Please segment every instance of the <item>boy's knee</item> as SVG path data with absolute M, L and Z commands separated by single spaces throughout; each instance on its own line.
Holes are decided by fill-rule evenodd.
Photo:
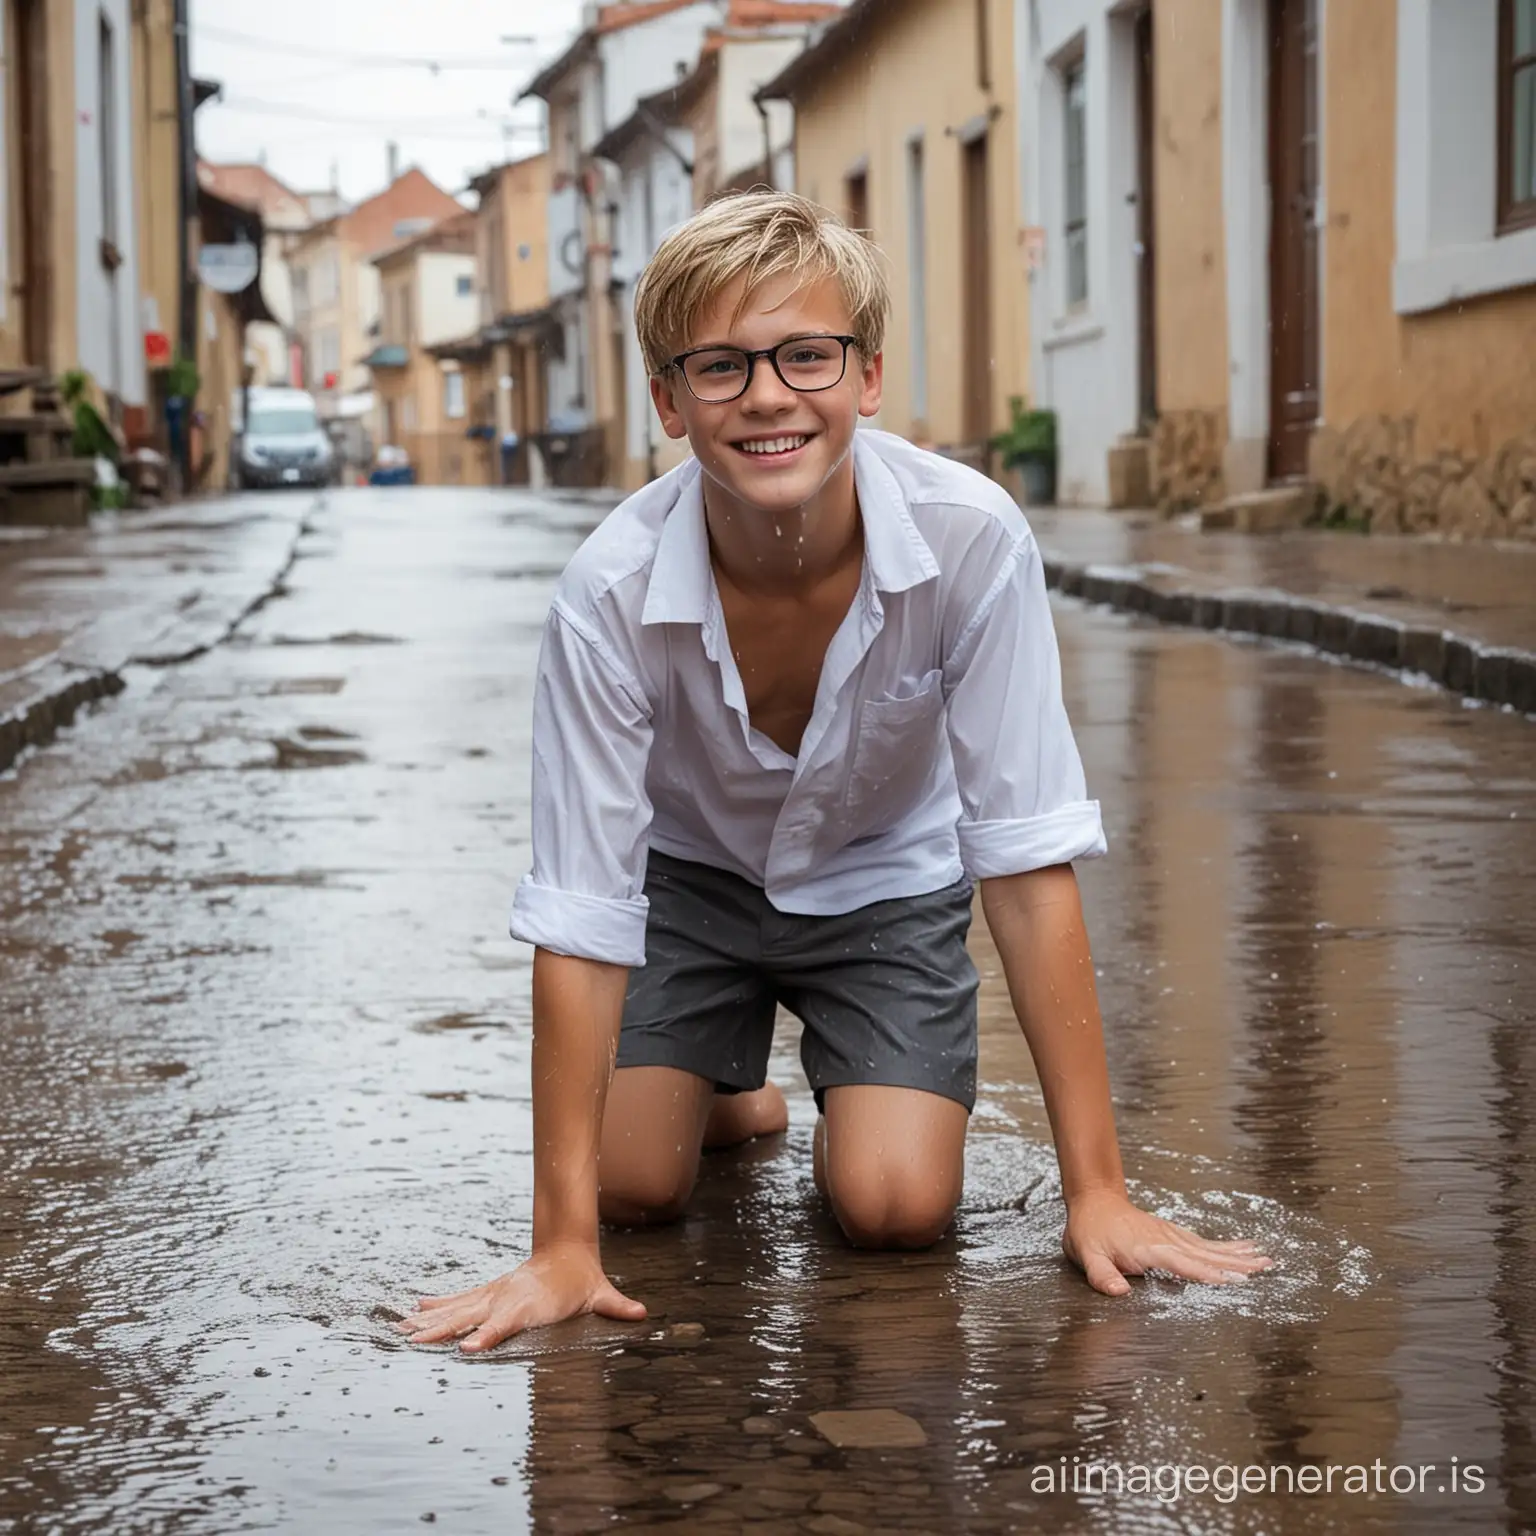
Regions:
M 691 1171 L 684 1168 L 662 1167 L 651 1169 L 631 1169 L 611 1178 L 605 1171 L 600 1173 L 599 1212 L 601 1220 L 616 1225 L 651 1225 L 668 1223 L 681 1218 L 692 1190 L 694 1179 Z
M 850 1242 L 857 1247 L 875 1249 L 917 1249 L 929 1247 L 939 1240 L 952 1222 L 957 1200 L 949 1191 L 932 1187 L 918 1188 L 905 1181 L 875 1178 L 868 1180 L 848 1180 L 831 1184 L 830 1197 L 836 1219 Z

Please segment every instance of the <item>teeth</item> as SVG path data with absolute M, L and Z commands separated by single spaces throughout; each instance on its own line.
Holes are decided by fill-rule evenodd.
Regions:
M 805 435 L 755 440 L 743 442 L 739 445 L 745 452 L 762 454 L 785 452 L 799 448 L 808 440 Z

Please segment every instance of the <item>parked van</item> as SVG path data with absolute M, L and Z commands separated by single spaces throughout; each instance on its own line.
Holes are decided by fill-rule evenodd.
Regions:
M 235 474 L 236 485 L 241 489 L 302 486 L 319 487 L 333 482 L 335 467 L 335 450 L 318 417 L 315 401 L 308 392 L 294 388 L 252 387 L 249 392 L 249 418 L 240 437 Z

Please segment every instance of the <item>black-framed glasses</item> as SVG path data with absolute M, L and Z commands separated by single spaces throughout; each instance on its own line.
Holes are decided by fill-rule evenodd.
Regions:
M 703 347 L 684 352 L 670 359 L 666 367 L 680 371 L 693 396 L 704 403 L 726 403 L 739 397 L 750 388 L 757 359 L 766 358 L 782 383 L 796 392 L 814 392 L 836 386 L 845 376 L 848 347 L 859 343 L 857 336 L 817 336 L 794 337 L 771 348 L 754 351 L 730 347 Z

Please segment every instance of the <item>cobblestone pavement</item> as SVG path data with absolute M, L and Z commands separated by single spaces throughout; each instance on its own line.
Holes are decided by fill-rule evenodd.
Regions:
M 680 1530 L 1254 1532 L 1528 1531 L 1536 1522 L 1532 1442 L 1536 760 L 1532 722 L 1357 668 L 1062 602 L 1057 611 L 1069 701 L 1112 853 L 1084 870 L 1124 1146 L 1141 1198 L 1216 1235 L 1260 1235 L 1282 1264 L 1249 1286 L 1209 1292 L 1151 1278 L 1118 1303 L 1092 1295 L 1058 1254 L 1061 1208 L 1041 1100 L 979 916 L 972 943 L 984 981 L 982 1082 L 957 1229 L 927 1255 L 859 1255 L 841 1243 L 810 1182 L 813 1115 L 786 1020 L 773 1069 L 792 1097 L 787 1137 L 709 1159 L 692 1213 L 677 1227 L 609 1237 L 611 1270 L 653 1309 L 648 1325 L 574 1324 L 477 1359 L 405 1347 L 388 1325 L 413 1295 L 473 1283 L 514 1264 L 529 1240 L 528 953 L 505 937 L 506 907 L 527 858 L 527 733 L 537 636 L 554 578 L 597 512 L 572 499 L 419 490 L 340 493 L 314 512 L 281 591 L 213 649 L 181 665 L 125 670 L 126 686 L 0 782 L 0 1530 L 135 1533 Z M 1248 1466 L 1309 1492 L 1232 1494 L 1137 1469 Z M 1084 1491 L 1093 1462 L 1115 1463 L 1129 1491 Z

